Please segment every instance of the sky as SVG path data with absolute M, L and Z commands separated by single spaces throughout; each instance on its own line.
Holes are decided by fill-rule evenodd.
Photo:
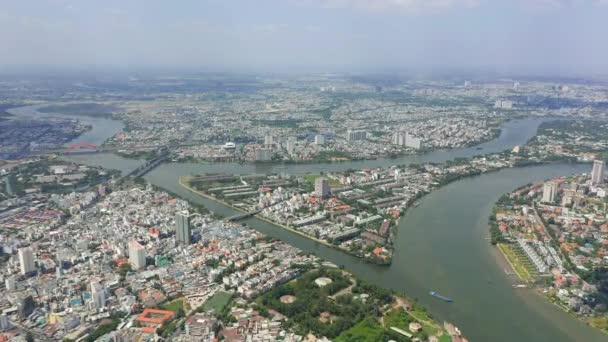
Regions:
M 365 70 L 369 71 L 431 69 L 464 70 L 487 70 L 497 72 L 576 74 L 608 74 L 608 0 L 163 0 L 0 0 L 0 70 L 18 66 L 45 66 L 55 68 L 75 66 L 118 66 L 130 68 L 162 66 L 215 69 L 223 71 L 238 70 Z

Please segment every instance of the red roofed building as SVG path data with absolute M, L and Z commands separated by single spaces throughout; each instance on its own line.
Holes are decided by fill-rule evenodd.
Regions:
M 135 318 L 135 321 L 139 322 L 144 327 L 144 331 L 149 330 L 154 333 L 156 329 L 160 327 L 165 323 L 169 321 L 174 317 L 175 313 L 171 311 L 162 310 L 156 309 L 150 309 L 148 308 Z

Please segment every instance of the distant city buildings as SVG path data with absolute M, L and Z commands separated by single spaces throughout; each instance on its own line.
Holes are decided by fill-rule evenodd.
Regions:
M 20 266 L 21 275 L 25 275 L 34 271 L 35 270 L 34 255 L 33 249 L 30 247 L 26 247 L 18 249 L 18 255 Z
M 520 82 L 519 81 L 515 81 L 513 84 L 513 90 L 518 90 L 520 86 Z
M 409 133 L 405 132 L 397 132 L 393 134 L 392 141 L 394 145 L 404 146 L 415 149 L 422 149 L 423 145 L 422 139 L 415 136 Z
M 593 164 L 593 166 L 591 178 L 591 182 L 594 186 L 595 185 L 603 183 L 605 175 L 605 165 L 604 161 L 600 160 L 595 160 Z
M 363 130 L 347 130 L 346 139 L 351 142 L 356 141 L 365 140 L 367 136 L 367 132 Z
M 188 211 L 183 211 L 176 214 L 176 241 L 181 243 L 190 244 L 191 240 L 190 218 Z
M 494 108 L 499 109 L 512 109 L 513 107 L 513 103 L 512 101 L 500 100 L 496 100 L 494 107 Z
M 146 264 L 146 252 L 144 247 L 137 241 L 133 240 L 134 241 L 129 242 L 128 246 L 129 256 L 129 261 L 133 269 L 138 270 L 145 268 Z
M 330 196 L 331 194 L 329 184 L 327 179 L 323 177 L 320 177 L 315 179 L 315 195 L 320 198 L 326 198 Z
M 319 134 L 315 136 L 315 145 L 323 146 L 325 143 L 325 136 L 320 134 Z
M 287 138 L 286 145 L 286 149 L 287 151 L 290 155 L 294 153 L 296 148 L 296 144 L 297 140 L 296 137 L 292 136 L 291 136 Z
M 255 161 L 270 161 L 272 157 L 272 150 L 269 148 L 259 148 L 255 150 Z
M 265 147 L 270 149 L 274 147 L 274 137 L 271 135 L 266 135 L 264 138 L 264 145 Z
M 558 186 L 557 183 L 550 181 L 551 182 L 547 182 L 544 184 L 543 191 L 542 202 L 547 203 L 554 203 L 556 199 Z

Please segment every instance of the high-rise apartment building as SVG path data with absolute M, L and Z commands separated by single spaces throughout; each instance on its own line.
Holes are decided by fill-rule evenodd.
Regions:
M 18 258 L 19 258 L 21 274 L 24 275 L 34 271 L 35 270 L 34 257 L 34 253 L 32 247 L 26 247 L 18 249 Z
M 329 184 L 327 179 L 323 177 L 320 177 L 315 179 L 315 195 L 320 198 L 326 198 L 330 196 L 331 194 Z
M 91 304 L 94 308 L 95 309 L 99 309 L 105 307 L 106 303 L 106 295 L 104 286 L 99 283 L 100 282 L 95 281 L 91 281 Z
M 549 182 L 545 182 L 543 189 L 543 191 L 542 202 L 547 203 L 551 203 L 555 202 L 556 199 L 558 186 L 557 183 L 551 181 Z
M 591 177 L 591 181 L 593 185 L 595 185 L 603 183 L 605 175 L 605 165 L 604 161 L 600 160 L 595 160 L 593 164 L 593 167 Z
M 146 252 L 144 247 L 137 241 L 133 240 L 134 241 L 129 242 L 128 246 L 129 256 L 129 261 L 133 269 L 138 270 L 144 268 L 146 265 Z
M 190 244 L 191 240 L 190 217 L 188 211 L 177 212 L 175 220 L 176 220 L 176 240 L 181 243 Z

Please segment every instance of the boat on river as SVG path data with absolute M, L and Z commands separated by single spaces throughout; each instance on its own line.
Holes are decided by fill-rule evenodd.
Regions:
M 429 294 L 434 297 L 443 301 L 448 302 L 453 302 L 453 299 L 452 299 L 448 297 L 443 296 L 434 291 L 430 291 Z

